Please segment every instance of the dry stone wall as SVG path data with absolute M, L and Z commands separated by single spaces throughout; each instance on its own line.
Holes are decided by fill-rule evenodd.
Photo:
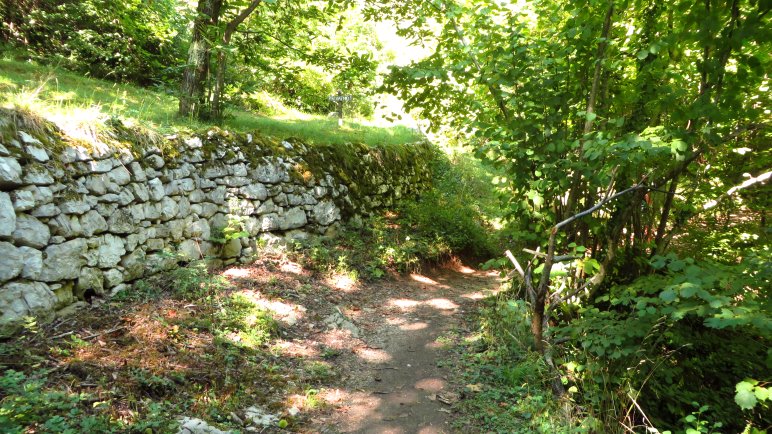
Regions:
M 258 252 L 257 243 L 279 243 L 289 239 L 300 240 L 316 234 L 330 234 L 342 220 L 364 215 L 401 197 L 417 193 L 430 182 L 431 145 L 423 143 L 387 148 L 371 148 L 363 145 L 309 146 L 294 140 L 279 142 L 253 135 L 240 136 L 217 130 L 190 137 L 166 137 L 161 144 L 118 148 L 95 140 L 90 143 L 68 143 L 68 138 L 56 134 L 44 137 L 16 129 L 3 135 L 0 144 L 0 329 L 11 330 L 28 316 L 47 319 L 76 302 L 125 290 L 137 279 L 175 267 L 180 262 L 208 256 L 224 264 L 250 260 Z M 224 241 L 223 228 L 229 227 L 244 230 L 249 236 Z

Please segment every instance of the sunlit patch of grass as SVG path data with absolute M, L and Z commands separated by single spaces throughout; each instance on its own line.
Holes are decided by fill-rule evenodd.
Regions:
M 91 128 L 96 128 L 97 123 L 113 117 L 165 134 L 196 131 L 210 127 L 212 125 L 177 116 L 178 100 L 172 95 L 160 93 L 130 85 L 83 77 L 73 73 L 38 65 L 34 63 L 0 59 L 0 106 L 8 108 L 21 108 L 33 111 L 48 119 L 56 122 L 59 127 L 69 132 L 85 119 Z M 229 110 L 222 127 L 240 132 L 255 132 L 280 138 L 297 137 L 310 143 L 337 144 L 356 142 L 372 145 L 388 145 L 414 142 L 420 139 L 420 135 L 413 129 L 399 125 L 383 128 L 361 120 L 347 120 L 342 127 L 338 127 L 337 120 L 323 116 L 306 114 L 292 110 L 274 110 L 281 113 L 271 118 L 241 110 Z
M 247 297 L 241 294 L 232 294 L 223 299 L 221 306 L 216 315 L 216 321 L 220 324 L 218 333 L 219 337 L 227 340 L 240 347 L 256 349 L 265 344 L 278 327 L 270 312 L 259 306 Z

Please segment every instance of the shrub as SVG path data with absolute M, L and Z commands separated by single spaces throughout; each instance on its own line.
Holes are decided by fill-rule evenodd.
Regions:
M 652 264 L 661 272 L 640 278 L 630 284 L 617 286 L 592 304 L 578 309 L 578 318 L 558 329 L 558 336 L 571 340 L 573 347 L 566 356 L 574 371 L 572 375 L 582 393 L 582 400 L 597 417 L 602 418 L 607 430 L 620 429 L 618 422 L 642 424 L 646 421 L 658 427 L 690 427 L 694 421 L 694 402 L 704 426 L 718 422 L 733 432 L 742 431 L 749 419 L 757 426 L 768 426 L 772 420 L 759 408 L 746 412 L 734 403 L 736 384 L 746 378 L 763 378 L 769 367 L 768 347 L 772 324 L 768 319 L 769 303 L 763 288 L 769 281 L 769 271 L 751 259 L 734 266 L 680 259 L 671 254 L 667 257 L 654 257 Z
M 169 66 L 184 64 L 184 48 L 179 36 L 186 33 L 186 20 L 175 9 L 176 3 L 171 0 L 159 0 L 152 2 L 113 0 L 49 0 L 33 1 L 23 0 L 10 2 L 5 10 L 0 34 L 6 40 L 26 49 L 39 59 L 88 75 L 120 81 L 129 81 L 144 85 L 158 84 L 176 79 L 179 72 Z

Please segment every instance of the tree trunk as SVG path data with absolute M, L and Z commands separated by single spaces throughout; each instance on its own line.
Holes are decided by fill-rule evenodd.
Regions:
M 212 119 L 219 121 L 223 118 L 222 98 L 224 89 L 224 78 L 227 65 L 227 49 L 230 44 L 232 36 L 243 21 L 253 13 L 262 0 L 252 0 L 246 8 L 240 11 L 238 15 L 226 25 L 222 37 L 222 46 L 217 55 L 217 67 L 214 88 L 212 96 L 210 113 Z
M 199 117 L 206 100 L 204 96 L 205 85 L 209 72 L 211 44 L 206 31 L 212 26 L 216 26 L 218 22 L 222 4 L 222 0 L 199 0 L 196 11 L 197 12 L 193 28 L 188 60 L 181 83 L 178 114 L 185 117 Z
M 599 90 L 602 68 L 602 64 L 608 43 L 614 9 L 614 3 L 612 0 L 609 4 L 604 20 L 600 41 L 597 48 L 592 84 L 586 107 L 587 116 L 583 129 L 583 135 L 586 135 L 592 131 L 593 120 L 588 114 L 595 114 L 597 98 Z M 573 174 L 572 184 L 567 201 L 566 210 L 566 215 L 562 216 L 563 218 L 568 217 L 573 214 L 580 194 L 580 190 L 582 175 L 579 171 Z M 579 155 L 579 159 L 583 161 L 583 154 L 580 149 Z

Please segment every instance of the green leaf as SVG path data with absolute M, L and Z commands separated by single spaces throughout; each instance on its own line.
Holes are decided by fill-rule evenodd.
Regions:
M 755 396 L 758 400 L 759 401 L 766 401 L 769 397 L 769 389 L 762 387 L 756 387 L 755 391 L 754 392 Z
M 689 298 L 693 296 L 700 287 L 697 285 L 691 282 L 686 282 L 682 284 L 681 283 L 681 287 L 680 294 L 682 297 Z
M 749 410 L 753 408 L 757 403 L 757 399 L 754 393 L 750 391 L 746 390 L 742 390 L 737 392 L 734 399 L 737 404 L 741 409 L 745 410 Z
M 674 301 L 677 297 L 677 295 L 674 290 L 669 288 L 669 289 L 664 290 L 659 296 L 662 300 L 666 302 L 670 302 Z
M 637 54 L 637 58 L 640 60 L 644 60 L 649 55 L 649 51 L 647 50 L 640 50 Z
M 585 116 L 588 121 L 593 121 L 595 120 L 597 116 L 596 114 L 592 112 L 587 112 Z
M 668 264 L 668 268 L 670 271 L 677 272 L 682 270 L 685 266 L 685 262 L 680 260 L 675 260 Z
M 753 389 L 755 382 L 754 380 L 744 380 L 744 381 L 737 383 L 735 388 L 737 393 L 738 392 L 746 391 L 750 391 Z

